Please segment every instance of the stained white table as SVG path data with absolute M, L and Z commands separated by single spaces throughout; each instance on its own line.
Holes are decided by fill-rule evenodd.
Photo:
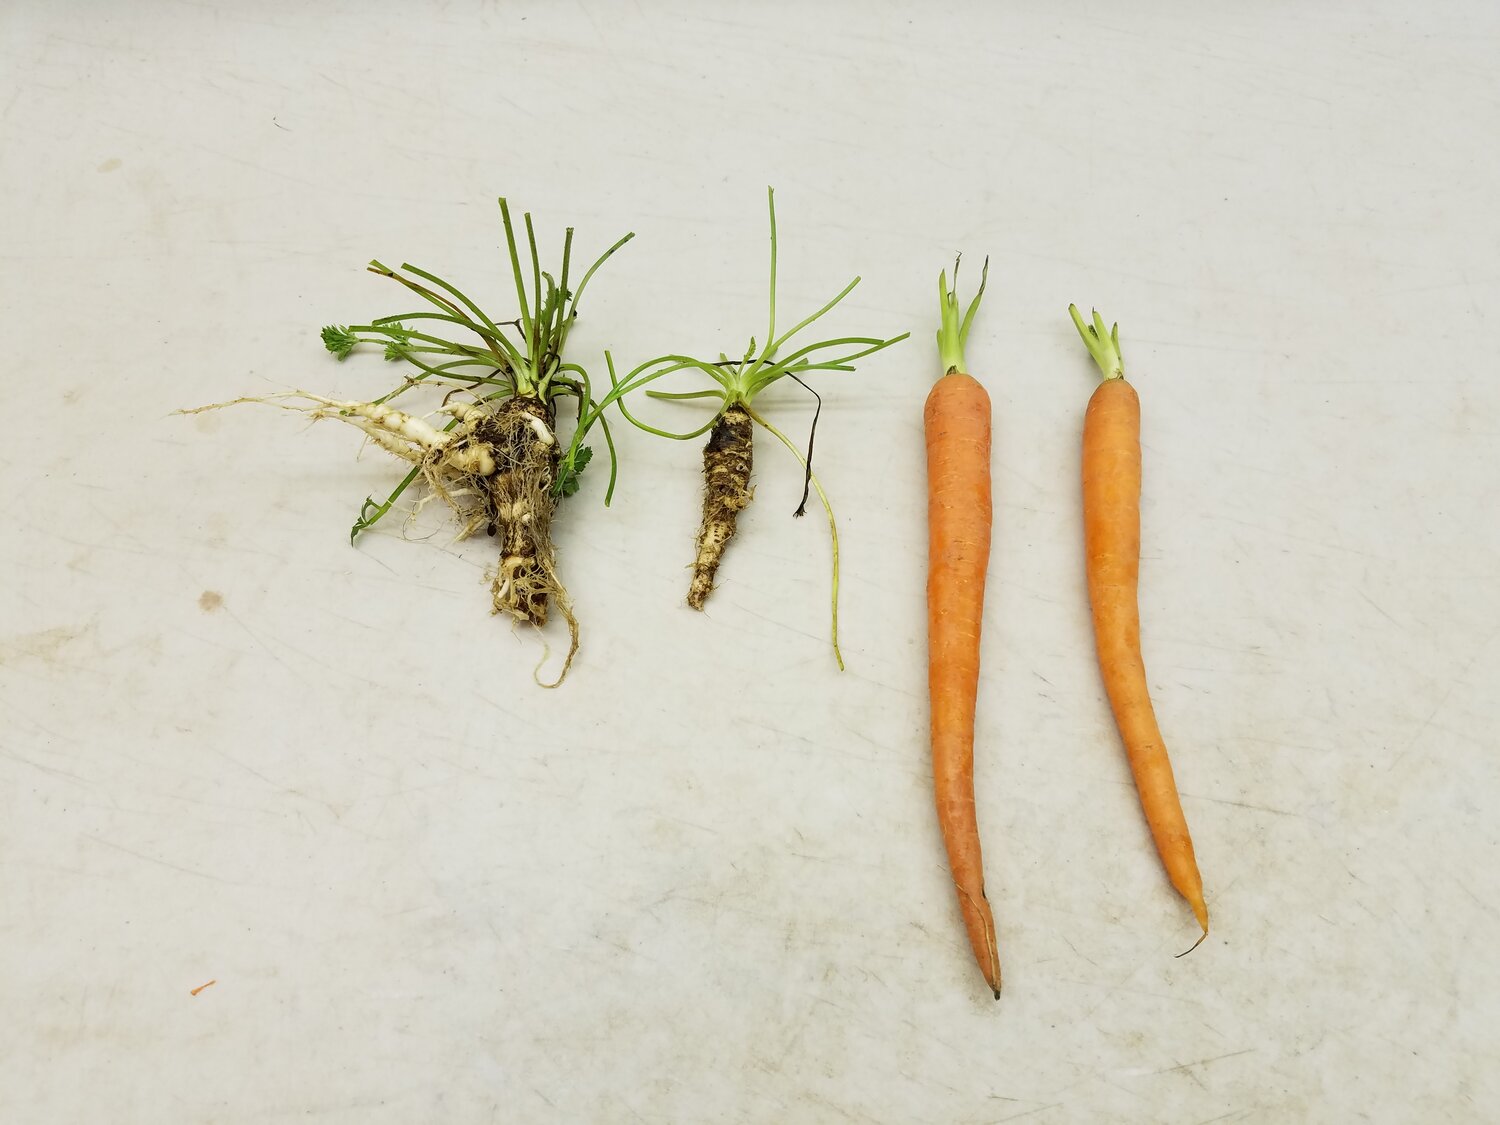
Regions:
M 0 1118 L 20 1122 L 1099 1122 L 1492 1121 L 1500 1111 L 1500 853 L 1498 373 L 1500 123 L 1492 4 L 1121 5 L 204 3 L 62 6 L 15 0 L 0 18 L 0 298 L 7 338 L 0 668 Z M 737 347 L 764 330 L 765 184 L 779 192 L 783 316 L 809 311 L 858 271 L 865 281 L 829 324 L 842 333 L 914 333 L 852 374 L 826 376 L 816 459 L 842 521 L 845 674 L 827 648 L 828 543 L 817 517 L 793 522 L 801 469 L 762 441 L 756 495 L 706 616 L 682 605 L 698 487 L 698 449 L 618 427 L 623 469 L 612 509 L 593 468 L 557 528 L 584 646 L 563 689 L 533 687 L 538 638 L 486 615 L 491 545 L 393 521 L 351 548 L 344 533 L 362 498 L 391 488 L 402 472 L 343 429 L 253 407 L 183 419 L 174 408 L 294 387 L 358 397 L 386 390 L 390 367 L 323 355 L 316 330 L 410 304 L 364 262 L 413 260 L 505 306 L 497 194 L 533 210 L 546 241 L 572 222 L 583 252 L 638 234 L 596 279 L 575 340 L 581 362 Z M 932 811 L 925 745 L 921 402 L 935 370 L 936 274 L 958 252 L 992 256 L 991 287 L 968 350 L 995 401 L 997 515 L 977 794 L 1008 983 L 1001 1004 L 986 995 L 963 939 Z M 1145 413 L 1145 649 L 1217 923 L 1209 943 L 1178 961 L 1194 930 L 1154 859 L 1094 668 L 1081 563 L 1077 443 L 1093 371 L 1063 311 L 1072 300 L 1116 317 Z M 806 433 L 811 400 L 795 388 L 764 400 L 793 433 Z

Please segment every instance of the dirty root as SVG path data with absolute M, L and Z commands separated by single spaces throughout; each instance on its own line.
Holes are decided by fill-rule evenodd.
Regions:
M 714 579 L 726 546 L 736 533 L 738 515 L 751 501 L 754 492 L 749 483 L 752 469 L 752 420 L 744 408 L 736 403 L 727 409 L 714 426 L 704 450 L 704 474 L 705 480 L 702 522 L 697 537 L 697 550 L 688 598 L 690 607 L 700 610 L 714 587 Z

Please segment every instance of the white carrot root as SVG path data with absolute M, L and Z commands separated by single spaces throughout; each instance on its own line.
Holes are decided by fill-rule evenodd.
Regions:
M 245 397 L 176 412 L 182 414 L 192 414 L 244 403 L 262 403 L 305 414 L 314 419 L 332 418 L 356 426 L 383 449 L 406 460 L 419 462 L 425 459 L 411 446 L 434 458 L 438 467 L 469 475 L 490 476 L 495 470 L 493 454 L 481 445 L 451 448 L 458 436 L 466 436 L 484 415 L 482 408 L 469 404 L 454 412 L 466 428 L 465 434 L 441 431 L 422 418 L 383 404 L 335 400 L 300 390 L 257 397 Z M 294 399 L 318 404 L 314 407 L 293 405 L 279 400 Z M 404 446 L 395 439 L 403 439 L 412 445 Z
M 541 443 L 549 446 L 555 443 L 554 436 L 544 420 L 534 415 L 528 413 L 526 417 Z

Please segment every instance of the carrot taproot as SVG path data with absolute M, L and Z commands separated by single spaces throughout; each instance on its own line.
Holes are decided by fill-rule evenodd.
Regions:
M 995 922 L 985 892 L 974 788 L 974 735 L 984 594 L 992 531 L 990 400 L 984 387 L 965 370 L 963 347 L 983 291 L 984 281 L 961 321 L 955 290 L 949 290 L 945 273 L 939 277 L 943 324 L 937 336 L 943 372 L 926 399 L 924 415 L 928 481 L 929 572 L 927 585 L 932 766 L 938 818 L 968 938 L 983 975 L 998 1001 L 1002 989 Z
M 1210 928 L 1202 881 L 1167 750 L 1154 713 L 1141 650 L 1138 596 L 1141 472 L 1139 395 L 1124 377 L 1117 324 L 1109 331 L 1096 311 L 1093 325 L 1086 324 L 1075 306 L 1069 306 L 1070 315 L 1104 377 L 1090 398 L 1084 423 L 1082 475 L 1087 580 L 1098 657 L 1104 684 L 1157 852 L 1173 887 L 1187 900 L 1205 936 Z
M 753 336 L 739 360 L 721 351 L 716 362 L 672 352 L 641 363 L 621 377 L 616 374 L 610 352 L 604 352 L 613 388 L 599 400 L 598 410 L 613 403 L 630 423 L 647 433 L 673 440 L 688 440 L 710 434 L 703 451 L 703 504 L 687 598 L 688 606 L 701 612 L 713 590 L 726 550 L 738 533 L 738 517 L 753 500 L 754 435 L 756 426 L 778 440 L 803 465 L 803 494 L 793 516 L 803 516 L 810 493 L 816 494 L 827 518 L 831 546 L 830 643 L 838 669 L 845 668 L 839 638 L 840 549 L 833 508 L 812 466 L 813 439 L 822 410 L 822 398 L 805 379 L 817 372 L 853 372 L 853 362 L 903 341 L 909 332 L 890 338 L 844 336 L 788 347 L 791 340 L 837 307 L 862 280 L 857 275 L 827 303 L 789 329 L 778 333 L 778 229 L 773 189 L 767 188 L 770 241 L 768 325 L 761 345 Z M 634 414 L 625 396 L 662 378 L 679 373 L 708 377 L 706 389 L 675 392 L 646 389 L 646 397 L 664 400 L 718 400 L 712 417 L 699 427 L 678 433 L 648 424 Z M 811 393 L 817 403 L 805 455 L 766 415 L 757 396 L 787 377 Z

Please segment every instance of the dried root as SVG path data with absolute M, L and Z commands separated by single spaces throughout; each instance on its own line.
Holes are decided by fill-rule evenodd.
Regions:
M 690 607 L 701 610 L 714 587 L 714 579 L 725 549 L 736 532 L 738 515 L 753 499 L 753 490 L 750 486 L 753 435 L 751 418 L 743 407 L 737 404 L 726 409 L 713 428 L 703 454 L 705 483 L 702 521 L 697 537 L 697 548 L 688 598 Z

